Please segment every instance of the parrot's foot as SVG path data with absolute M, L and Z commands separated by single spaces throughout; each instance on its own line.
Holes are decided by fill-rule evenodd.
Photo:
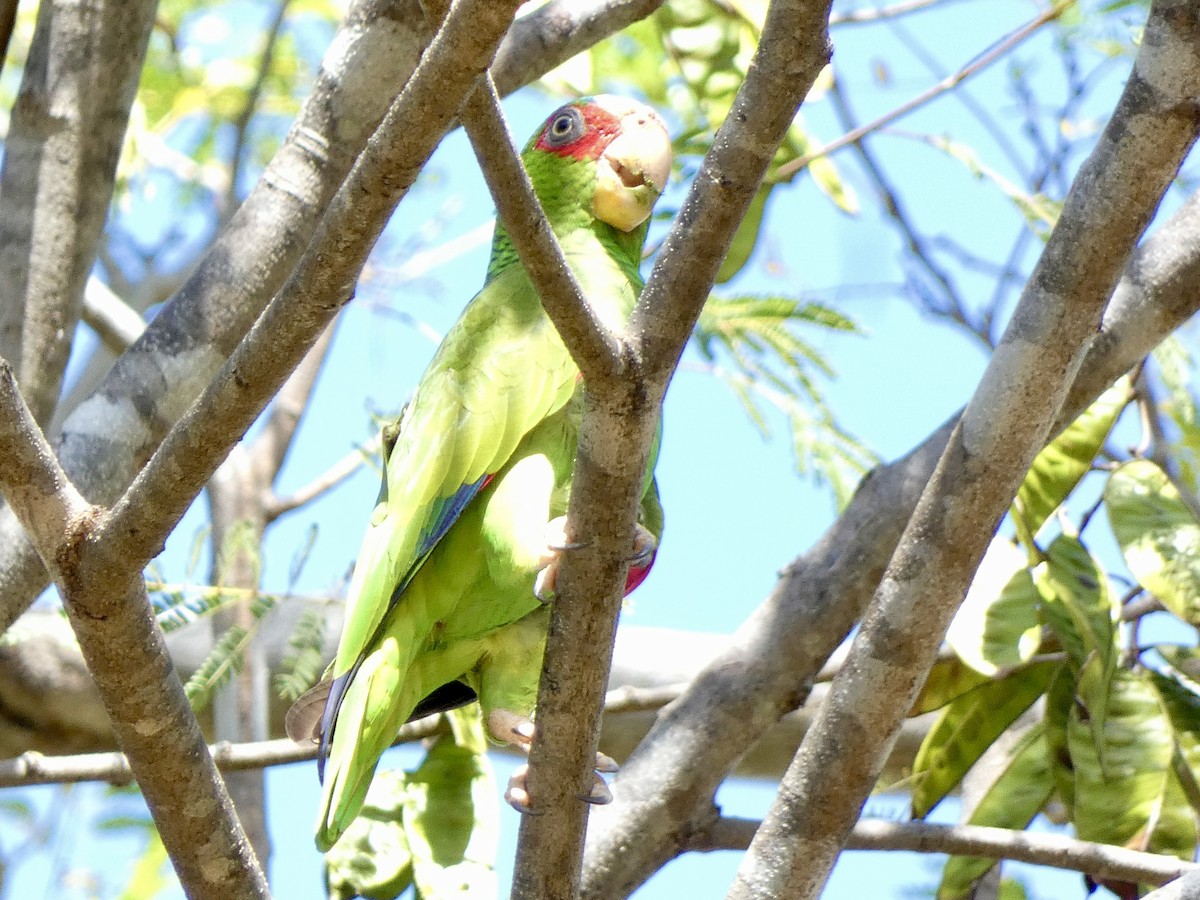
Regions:
M 490 734 L 496 739 L 509 744 L 528 755 L 536 730 L 534 724 L 527 716 L 505 709 L 497 709 L 488 714 L 487 727 Z M 599 773 L 611 774 L 618 771 L 618 764 L 604 753 L 596 752 L 594 781 L 587 795 L 580 798 L 586 802 L 598 805 L 610 803 L 614 797 Z M 504 795 L 507 802 L 519 812 L 530 813 L 533 807 L 527 784 L 529 764 L 522 764 L 514 771 Z
M 657 550 L 658 542 L 653 533 L 639 523 L 635 523 L 633 555 L 629 558 L 630 568 L 636 568 L 645 567 L 653 558 Z
M 543 555 L 534 587 L 534 595 L 543 603 L 551 602 L 556 596 L 555 586 L 562 553 L 569 550 L 582 549 L 588 542 L 570 542 L 565 538 L 566 516 L 561 516 L 552 520 L 547 524 L 546 535 L 547 552 Z M 645 567 L 653 558 L 657 549 L 657 540 L 651 532 L 639 523 L 635 523 L 633 553 L 629 559 L 631 568 Z
M 572 542 L 567 539 L 566 532 L 567 516 L 559 516 L 547 522 L 545 537 L 545 549 L 539 561 L 538 572 L 534 586 L 535 598 L 544 603 L 551 602 L 555 596 L 555 587 L 561 555 L 565 552 L 586 547 L 588 542 Z

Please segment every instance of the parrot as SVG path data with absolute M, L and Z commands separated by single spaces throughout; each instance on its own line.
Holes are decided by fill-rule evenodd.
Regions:
M 563 531 L 582 411 L 583 378 L 544 309 L 502 223 L 497 222 L 484 284 L 439 346 L 398 420 L 383 430 L 383 481 L 348 588 L 345 620 L 334 660 L 324 680 L 293 704 L 286 727 L 294 740 L 319 740 L 318 767 L 323 786 L 315 840 L 322 852 L 330 849 L 361 810 L 380 757 L 406 721 L 478 699 L 489 737 L 528 753 L 534 734 L 533 717 L 558 563 L 573 548 Z M 549 116 L 520 154 L 549 224 L 585 296 L 602 323 L 615 330 L 623 327 L 643 286 L 639 270 L 650 214 L 670 175 L 673 149 L 664 122 L 653 109 L 631 99 L 601 94 L 566 104 Z M 657 553 L 663 518 L 653 473 L 658 437 L 646 475 L 630 558 L 627 594 L 643 580 Z M 505 798 L 520 810 L 531 808 L 522 767 L 510 782 Z M 598 774 L 589 801 L 612 799 Z M 597 772 L 614 770 L 613 761 L 598 753 Z

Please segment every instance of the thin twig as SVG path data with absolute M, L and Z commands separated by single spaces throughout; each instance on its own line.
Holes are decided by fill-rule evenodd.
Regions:
M 901 822 L 861 818 L 855 826 L 846 844 L 847 850 L 937 853 L 1010 860 L 1086 873 L 1094 877 L 1144 884 L 1161 885 L 1189 872 L 1200 871 L 1200 865 L 1173 857 L 1074 839 L 1065 835 L 1041 833 L 967 824 L 943 825 L 917 821 Z M 745 850 L 762 822 L 722 816 L 707 831 L 697 835 L 691 849 L 705 852 L 724 849 Z
M 964 81 L 1002 58 L 1010 51 L 1050 22 L 1055 20 L 1072 5 L 1073 0 L 1060 0 L 1028 23 L 1011 33 L 965 66 L 916 97 L 886 114 L 845 134 L 819 149 L 780 166 L 776 171 L 776 178 L 783 179 L 790 177 L 816 159 L 830 154 L 860 140 L 865 136 L 884 127 L 951 90 Z
M 485 76 L 463 105 L 462 119 L 477 159 L 497 206 L 498 213 L 547 312 L 588 383 L 594 385 L 601 379 L 613 377 L 621 364 L 621 350 L 619 343 L 596 314 L 578 284 L 549 226 L 505 124 L 497 95 L 490 76 Z

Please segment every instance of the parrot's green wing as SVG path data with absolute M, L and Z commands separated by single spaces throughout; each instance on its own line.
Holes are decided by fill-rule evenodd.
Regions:
M 399 436 L 388 458 L 384 486 L 370 522 L 348 594 L 350 599 L 333 672 L 335 679 L 351 670 L 374 636 L 391 604 L 401 595 L 416 569 L 486 482 L 507 462 L 523 436 L 541 421 L 561 408 L 575 390 L 578 372 L 545 314 L 526 274 L 518 267 L 511 267 L 490 280 L 445 339 L 402 417 Z

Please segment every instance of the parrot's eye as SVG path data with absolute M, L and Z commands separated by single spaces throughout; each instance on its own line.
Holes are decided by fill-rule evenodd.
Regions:
M 545 140 L 552 147 L 561 147 L 583 136 L 585 125 L 582 114 L 575 107 L 565 107 L 552 117 L 545 133 Z

